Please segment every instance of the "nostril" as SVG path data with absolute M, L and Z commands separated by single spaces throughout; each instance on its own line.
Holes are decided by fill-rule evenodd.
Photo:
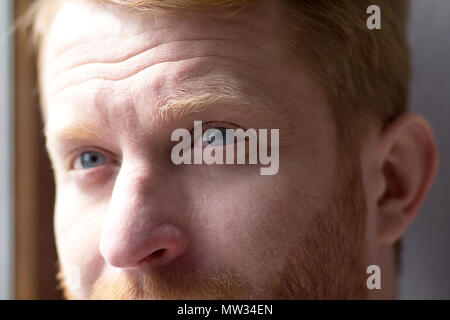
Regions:
M 168 253 L 168 250 L 163 248 L 164 249 L 159 249 L 153 252 L 147 256 L 142 260 L 141 259 L 141 263 L 144 263 L 154 265 L 160 264 L 165 262 L 163 261 L 168 258 L 167 251 Z
M 153 258 L 161 258 L 159 257 L 163 256 L 167 249 L 159 249 L 155 251 L 150 255 Z

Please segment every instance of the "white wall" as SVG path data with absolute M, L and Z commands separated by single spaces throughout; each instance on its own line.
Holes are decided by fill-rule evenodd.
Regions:
M 13 196 L 12 192 L 13 188 L 12 180 L 13 176 L 12 161 L 13 152 L 12 143 L 13 124 L 12 111 L 12 96 L 13 98 L 12 75 L 12 38 L 10 35 L 11 31 L 12 4 L 12 0 L 0 0 L 0 299 L 13 299 L 13 293 L 13 212 L 12 208 L 13 200 Z

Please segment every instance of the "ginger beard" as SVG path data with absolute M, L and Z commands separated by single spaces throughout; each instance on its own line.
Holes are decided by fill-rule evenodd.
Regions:
M 192 272 L 182 271 L 152 271 L 144 275 L 139 275 L 122 272 L 115 278 L 100 277 L 93 285 L 91 299 L 219 299 L 366 299 L 368 294 L 366 286 L 365 259 L 366 242 L 365 237 L 366 209 L 364 188 L 359 165 L 354 156 L 350 162 L 347 156 L 337 175 L 337 182 L 331 201 L 323 208 L 314 213 L 314 218 L 302 246 L 286 257 L 284 267 L 276 274 L 266 274 L 266 283 L 256 286 L 252 286 L 236 272 L 217 266 L 211 271 L 196 271 Z M 63 270 L 59 272 L 60 286 L 66 298 L 70 300 L 73 296 L 65 283 Z

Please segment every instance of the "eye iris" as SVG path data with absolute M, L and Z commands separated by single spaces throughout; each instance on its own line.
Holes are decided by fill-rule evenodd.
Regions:
M 214 135 L 211 135 L 208 137 L 208 141 L 207 142 L 211 144 L 212 143 L 215 141 L 215 136 Z
M 105 157 L 99 153 L 95 152 L 86 152 L 81 155 L 81 166 L 85 169 L 96 167 L 103 164 L 105 161 Z
M 207 140 L 208 144 L 222 145 L 226 145 L 227 143 L 227 131 L 226 133 L 227 128 L 223 127 L 218 127 L 220 128 L 215 128 L 211 130 L 210 134 L 208 136 Z M 221 134 L 221 138 L 220 136 Z

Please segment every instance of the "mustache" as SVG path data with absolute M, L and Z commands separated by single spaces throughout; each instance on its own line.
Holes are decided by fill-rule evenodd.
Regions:
M 194 271 L 190 272 L 174 271 L 152 271 L 138 275 L 130 273 L 122 272 L 113 278 L 107 277 L 101 277 L 94 284 L 92 292 L 91 299 L 96 300 L 177 300 L 212 299 L 234 299 L 245 296 L 249 291 L 250 285 L 241 279 L 238 274 L 219 266 L 215 266 L 212 271 Z

